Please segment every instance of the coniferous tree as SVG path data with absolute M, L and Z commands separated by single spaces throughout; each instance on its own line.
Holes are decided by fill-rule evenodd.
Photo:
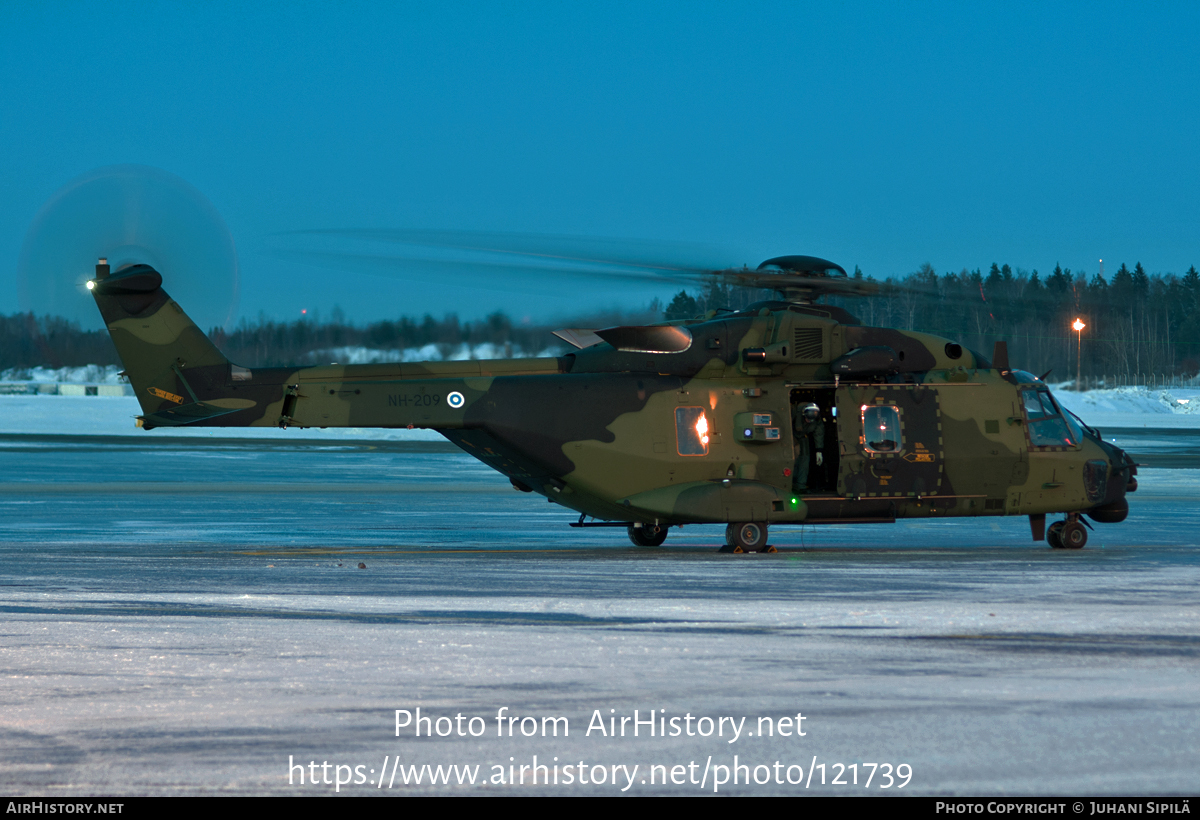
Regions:
M 690 319 L 698 313 L 698 307 L 697 300 L 682 289 L 668 305 L 663 315 L 668 321 Z
M 1135 268 L 1131 278 L 1132 285 L 1134 293 L 1139 299 L 1144 300 L 1149 291 L 1149 279 L 1140 262 L 1135 263 Z

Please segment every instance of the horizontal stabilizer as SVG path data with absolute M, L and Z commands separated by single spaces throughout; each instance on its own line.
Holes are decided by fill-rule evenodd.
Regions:
M 241 408 L 226 408 L 203 402 L 197 402 L 166 409 L 139 417 L 140 426 L 148 430 L 157 427 L 166 427 L 183 426 L 192 424 L 236 412 Z

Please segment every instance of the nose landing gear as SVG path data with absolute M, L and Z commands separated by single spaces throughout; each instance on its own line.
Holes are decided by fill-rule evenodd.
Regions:
M 629 524 L 628 529 L 628 534 L 631 541 L 635 546 L 646 547 L 657 547 L 663 544 L 667 536 L 668 526 L 646 524 L 639 527 Z
M 1047 529 L 1046 540 L 1053 549 L 1081 549 L 1087 544 L 1088 534 L 1085 525 L 1081 522 L 1077 513 L 1067 515 L 1067 519 L 1054 523 Z

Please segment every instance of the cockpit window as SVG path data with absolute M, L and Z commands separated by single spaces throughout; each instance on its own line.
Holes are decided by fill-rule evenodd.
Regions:
M 1025 389 L 1021 391 L 1023 405 L 1027 421 L 1031 446 L 1037 447 L 1073 447 L 1079 442 L 1078 433 L 1069 426 L 1047 389 Z
M 1063 415 L 1065 421 L 1072 434 L 1074 441 L 1080 442 L 1085 434 L 1081 425 L 1075 416 L 1067 409 Z
M 1028 420 L 1034 421 L 1057 415 L 1057 410 L 1048 394 L 1038 390 L 1022 390 L 1022 396 L 1025 410 Z
M 1077 441 L 1081 441 L 1085 435 L 1096 440 L 1102 440 L 1099 432 L 1089 426 L 1078 416 L 1068 409 L 1060 406 L 1060 409 L 1064 410 L 1064 417 L 1066 421 Z
M 862 407 L 863 431 L 864 435 L 863 442 L 864 449 L 869 453 L 896 453 L 902 449 L 902 441 L 899 411 L 896 406 L 877 405 Z

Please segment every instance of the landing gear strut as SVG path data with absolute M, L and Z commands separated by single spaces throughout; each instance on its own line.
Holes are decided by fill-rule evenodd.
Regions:
M 1087 530 L 1083 523 L 1079 520 L 1079 515 L 1076 513 L 1068 515 L 1066 520 L 1053 523 L 1047 530 L 1046 540 L 1053 549 L 1081 549 L 1086 545 L 1088 537 Z
M 639 527 L 631 524 L 628 527 L 628 534 L 631 541 L 635 546 L 646 547 L 654 547 L 661 546 L 665 541 L 668 529 L 667 525 L 655 525 L 645 524 Z

